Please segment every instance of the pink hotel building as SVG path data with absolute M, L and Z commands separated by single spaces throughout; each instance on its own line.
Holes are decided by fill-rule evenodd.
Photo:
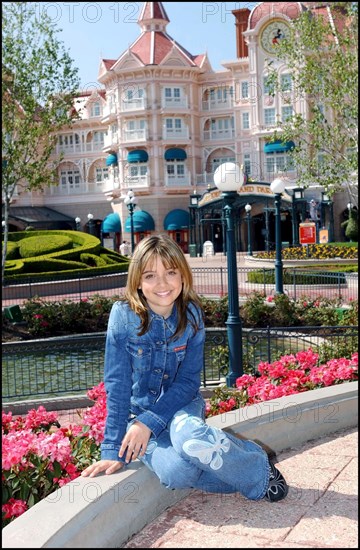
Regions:
M 318 227 L 328 227 L 330 240 L 341 240 L 339 225 L 346 207 L 347 198 L 343 192 L 329 203 L 321 188 L 308 188 L 295 203 L 296 174 L 289 163 L 287 152 L 293 143 L 268 143 L 278 122 L 294 112 L 306 113 L 307 106 L 305 100 L 293 95 L 291 74 L 285 65 L 277 61 L 284 92 L 271 97 L 266 85 L 266 59 L 272 56 L 278 33 L 286 34 L 289 24 L 303 10 L 312 9 L 312 2 L 260 2 L 251 12 L 248 8 L 233 10 L 237 58 L 223 63 L 223 70 L 214 71 L 206 54 L 192 55 L 167 34 L 168 17 L 162 2 L 144 2 L 138 21 L 141 35 L 116 59 L 101 59 L 98 76 L 99 88 L 79 95 L 75 104 L 81 118 L 72 127 L 59 133 L 56 153 L 63 152 L 64 156 L 58 168 L 59 184 L 38 193 L 25 193 L 13 199 L 10 222 L 21 227 L 15 212 L 26 206 L 41 210 L 45 207 L 60 214 L 64 221 L 50 228 L 75 228 L 76 217 L 78 229 L 95 233 L 100 237 L 114 237 L 115 247 L 124 239 L 130 240 L 129 210 L 122 199 L 131 188 L 139 201 L 133 215 L 135 243 L 149 233 L 167 233 L 179 242 L 185 252 L 189 252 L 189 243 L 194 243 L 200 254 L 204 240 L 211 240 L 218 252 L 223 247 L 222 201 L 213 181 L 214 170 L 223 162 L 232 161 L 243 166 L 248 179 L 240 189 L 236 212 L 237 226 L 236 230 L 238 250 L 247 250 L 247 235 L 245 205 L 251 204 L 253 250 L 270 249 L 274 240 L 274 199 L 269 186 L 274 177 L 286 174 L 287 188 L 283 196 L 282 227 L 283 240 L 298 243 L 298 223 L 309 217 L 316 218 Z M 316 205 L 315 214 L 309 210 L 310 201 Z M 89 222 L 88 214 L 94 218 Z

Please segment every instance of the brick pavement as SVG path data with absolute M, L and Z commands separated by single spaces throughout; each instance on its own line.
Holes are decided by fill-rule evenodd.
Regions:
M 269 503 L 265 501 L 249 501 L 239 495 L 216 495 L 195 491 L 180 502 L 168 509 L 139 533 L 131 538 L 123 548 L 358 548 L 358 492 L 357 429 L 352 428 L 334 433 L 296 448 L 285 450 L 277 455 L 278 466 L 289 483 L 290 489 L 286 499 L 278 503 Z

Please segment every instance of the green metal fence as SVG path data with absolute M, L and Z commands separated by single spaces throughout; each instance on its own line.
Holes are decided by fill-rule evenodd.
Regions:
M 2 399 L 10 401 L 46 397 L 53 397 L 82 394 L 100 382 L 103 378 L 104 351 L 106 332 L 19 342 L 2 343 Z M 283 327 L 259 329 L 243 329 L 243 367 L 245 372 L 255 374 L 260 361 L 274 362 L 281 355 L 290 353 L 294 354 L 310 347 L 321 355 L 323 361 L 336 357 L 350 357 L 352 352 L 357 351 L 358 327 L 353 326 L 341 327 Z M 227 328 L 207 328 L 206 333 L 204 360 L 202 375 L 202 387 L 211 387 L 225 383 L 228 361 Z

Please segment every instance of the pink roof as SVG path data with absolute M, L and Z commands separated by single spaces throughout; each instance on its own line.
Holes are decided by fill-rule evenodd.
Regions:
M 139 22 L 141 21 L 155 19 L 164 20 L 168 22 L 170 21 L 162 4 L 162 2 L 144 2 L 138 21 Z
M 284 15 L 290 19 L 296 19 L 305 8 L 301 4 L 300 2 L 263 2 L 254 8 L 252 12 L 249 17 L 248 30 L 254 29 L 259 21 L 266 16 L 269 18 L 275 13 Z
M 168 55 L 173 49 L 179 53 L 189 66 L 194 67 L 200 66 L 204 62 L 205 54 L 194 56 L 174 40 L 171 36 L 167 34 L 166 29 L 169 19 L 161 2 L 145 2 L 142 8 L 138 21 L 142 31 L 141 35 L 122 53 L 118 60 L 114 60 L 102 59 L 105 68 L 108 72 L 114 64 L 130 52 L 134 55 L 145 65 L 159 65 Z

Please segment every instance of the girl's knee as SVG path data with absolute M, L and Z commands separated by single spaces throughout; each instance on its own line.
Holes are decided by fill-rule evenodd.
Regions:
M 171 442 L 177 452 L 181 452 L 182 447 L 184 442 L 190 439 L 196 439 L 200 438 L 205 434 L 208 427 L 202 419 L 196 416 L 189 415 L 184 411 L 180 411 L 174 415 L 170 425 L 170 436 Z

